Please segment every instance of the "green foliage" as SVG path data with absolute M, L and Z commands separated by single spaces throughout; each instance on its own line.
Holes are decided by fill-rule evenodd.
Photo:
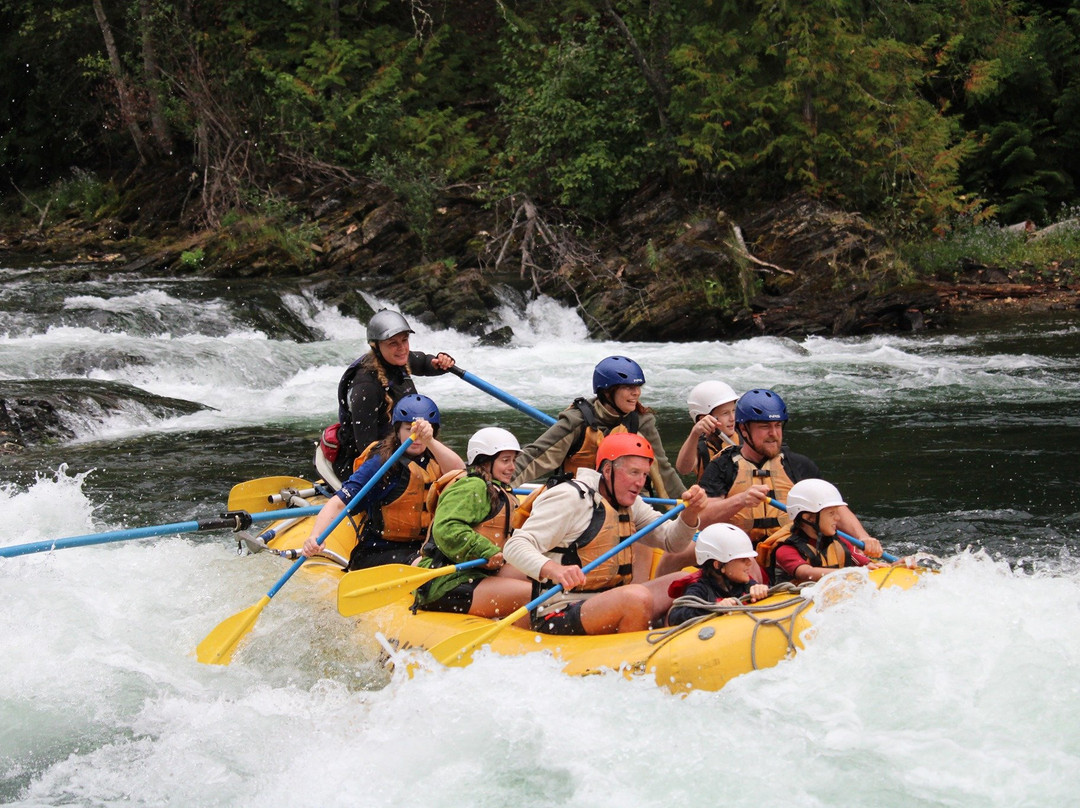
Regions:
M 966 264 L 996 267 L 1029 267 L 1027 280 L 1039 279 L 1043 270 L 1059 262 L 1080 263 L 1080 209 L 1068 207 L 1059 211 L 1058 220 L 1062 225 L 1034 238 L 1022 231 L 1005 229 L 992 220 L 976 221 L 969 217 L 958 220 L 945 235 L 904 242 L 900 248 L 901 259 L 920 275 L 953 280 Z
M 797 189 L 843 202 L 872 214 L 897 213 L 929 220 L 965 209 L 956 192 L 957 166 L 968 148 L 959 129 L 919 92 L 931 69 L 921 44 L 901 39 L 904 9 L 887 3 L 889 14 L 863 10 L 860 4 L 834 0 L 819 3 L 757 5 L 728 3 L 701 18 L 671 55 L 676 75 L 671 116 L 677 124 L 681 168 L 736 187 L 749 187 L 757 193 L 784 193 Z
M 455 180 L 469 176 L 490 157 L 471 127 L 477 116 L 453 104 L 455 74 L 462 54 L 443 52 L 443 30 L 422 42 L 409 33 L 385 24 L 358 31 L 354 37 L 310 42 L 300 54 L 298 64 L 279 63 L 279 55 L 258 51 L 254 55 L 267 82 L 273 106 L 267 125 L 277 123 L 284 142 L 291 147 L 351 169 L 363 169 L 374 159 L 404 162 L 421 159 Z
M 43 191 L 33 192 L 24 199 L 23 214 L 37 219 L 47 211 L 44 221 L 48 225 L 67 217 L 76 216 L 86 221 L 95 221 L 103 217 L 118 200 L 117 188 L 111 183 L 100 180 L 94 173 L 77 168 L 72 171 L 70 177 L 55 182 Z
M 996 204 L 1001 221 L 1014 222 L 1029 219 L 1044 224 L 1053 208 L 1074 198 L 1077 173 L 1080 168 L 1080 137 L 1074 116 L 1080 109 L 1080 22 L 1074 13 L 1071 20 L 1040 12 L 1016 23 L 1008 36 L 998 37 L 973 66 L 966 88 L 964 118 L 977 144 L 963 164 L 962 182 Z
M 192 250 L 181 252 L 180 261 L 181 266 L 190 269 L 195 269 L 201 266 L 205 258 L 205 252 L 202 247 L 198 247 Z
M 139 164 L 131 129 L 149 130 L 159 108 L 176 147 L 170 159 L 208 179 L 198 198 L 219 214 L 275 221 L 245 189 L 268 186 L 286 171 L 325 176 L 339 170 L 376 175 L 400 194 L 414 228 L 426 245 L 437 192 L 451 184 L 465 182 L 567 208 L 567 214 L 603 219 L 650 182 L 668 183 L 700 198 L 755 201 L 800 191 L 835 201 L 909 232 L 994 208 L 1002 221 L 1046 220 L 1058 206 L 1075 198 L 1080 163 L 1080 4 L 1001 0 L 816 0 L 812 3 L 711 0 L 415 3 L 396 0 L 210 0 L 180 4 L 157 0 L 103 0 L 130 92 L 130 115 L 122 116 L 101 29 L 87 0 L 0 0 L 0 171 L 44 208 L 49 198 L 31 193 L 81 169 L 127 171 Z M 85 211 L 101 210 L 83 189 Z M 287 217 L 282 234 L 304 227 Z
M 371 172 L 374 177 L 391 189 L 402 202 L 410 226 L 420 240 L 422 252 L 426 255 L 432 222 L 434 218 L 436 202 L 439 187 L 445 184 L 446 177 L 438 173 L 427 159 L 409 163 L 388 160 L 378 155 L 371 163 Z
M 274 254 L 280 253 L 296 264 L 306 266 L 312 263 L 314 256 L 311 245 L 319 240 L 321 233 L 318 225 L 301 216 L 293 204 L 270 192 L 247 191 L 243 210 L 233 210 L 222 217 L 221 227 L 227 233 L 226 246 L 230 251 Z
M 641 73 L 616 35 L 594 16 L 574 19 L 554 26 L 549 38 L 534 36 L 511 25 L 503 39 L 506 79 L 498 88 L 503 99 L 499 110 L 507 130 L 500 176 L 536 198 L 553 201 L 592 217 L 603 218 L 663 165 L 658 151 L 652 101 Z

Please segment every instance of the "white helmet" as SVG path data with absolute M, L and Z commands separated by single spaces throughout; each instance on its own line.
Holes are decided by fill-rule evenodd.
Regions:
M 712 558 L 723 564 L 734 559 L 749 558 L 756 558 L 757 554 L 749 537 L 741 528 L 729 523 L 714 523 L 701 530 L 695 543 L 695 558 L 698 565 L 703 565 Z
M 520 444 L 514 435 L 505 429 L 494 427 L 487 427 L 479 430 L 470 437 L 467 448 L 467 462 L 471 465 L 478 456 L 489 456 L 493 457 L 504 451 L 511 450 L 517 452 L 521 451 Z
M 810 478 L 801 481 L 793 485 L 788 493 L 786 505 L 788 514 L 793 520 L 801 513 L 819 513 L 823 508 L 846 505 L 838 489 L 830 483 L 822 479 Z
M 736 401 L 739 397 L 729 385 L 723 382 L 710 380 L 702 382 L 695 386 L 688 396 L 687 403 L 691 418 L 696 421 L 699 416 L 709 414 L 715 408 L 723 404 Z

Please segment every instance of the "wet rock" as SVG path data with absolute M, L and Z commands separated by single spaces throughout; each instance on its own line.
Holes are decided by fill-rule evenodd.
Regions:
M 510 344 L 514 336 L 514 332 L 510 326 L 504 326 L 482 335 L 478 341 L 479 344 L 483 346 L 502 347 Z
M 118 413 L 144 410 L 150 418 L 159 419 L 193 413 L 207 408 L 196 403 L 153 395 L 128 384 L 77 379 L 42 381 L 0 381 L 0 441 L 10 452 L 38 444 L 70 440 L 77 437 L 79 429 L 86 430 Z

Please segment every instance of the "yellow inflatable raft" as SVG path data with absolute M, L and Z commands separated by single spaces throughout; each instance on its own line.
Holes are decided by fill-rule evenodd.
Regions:
M 613 670 L 631 675 L 644 675 L 677 693 L 695 689 L 716 690 L 738 675 L 777 664 L 803 645 L 813 612 L 850 596 L 855 588 L 867 586 L 909 588 L 917 582 L 920 572 L 902 567 L 891 567 L 868 571 L 860 568 L 841 570 L 825 578 L 815 586 L 796 591 L 779 592 L 762 601 L 728 612 L 711 615 L 669 629 L 598 636 L 553 636 L 511 626 L 498 633 L 490 644 L 492 652 L 511 655 L 548 651 L 562 661 L 567 674 L 584 675 Z M 427 649 L 464 631 L 493 623 L 489 619 L 472 616 L 411 610 L 412 598 L 408 593 L 389 605 L 356 617 L 371 633 L 380 632 L 398 649 Z M 272 536 L 265 544 L 278 553 L 301 547 L 311 530 L 311 517 L 274 523 L 263 535 Z M 347 559 L 355 542 L 355 529 L 345 520 L 326 540 L 323 547 L 339 559 Z M 300 569 L 310 574 L 343 576 L 342 566 L 322 559 L 311 559 Z M 314 506 L 325 500 L 316 496 L 307 500 Z

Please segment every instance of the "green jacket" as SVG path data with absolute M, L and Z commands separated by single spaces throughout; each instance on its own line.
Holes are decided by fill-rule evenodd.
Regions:
M 445 488 L 439 497 L 430 531 L 431 538 L 440 551 L 454 564 L 480 558 L 489 559 L 500 552 L 500 548 L 487 538 L 474 530 L 473 526 L 486 520 L 491 514 L 491 503 L 487 483 L 483 478 L 470 475 L 457 480 Z M 422 605 L 438 600 L 463 582 L 476 580 L 494 574 L 494 570 L 471 569 L 437 578 L 417 593 L 418 601 Z M 420 566 L 429 568 L 433 566 L 433 558 L 425 557 L 420 561 Z

